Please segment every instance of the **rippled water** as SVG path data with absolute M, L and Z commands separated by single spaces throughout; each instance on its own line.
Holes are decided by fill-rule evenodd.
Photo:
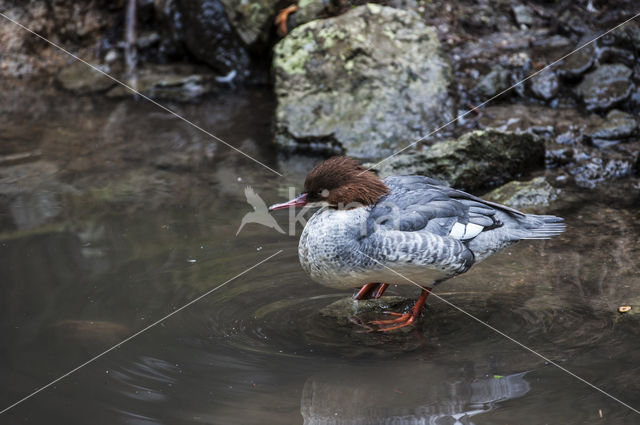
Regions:
M 245 201 L 243 187 L 251 184 L 267 203 L 284 200 L 289 184 L 299 185 L 306 169 L 319 158 L 278 157 L 270 146 L 269 132 L 273 102 L 265 92 L 224 93 L 200 103 L 171 105 L 181 113 L 286 175 L 282 179 L 149 105 L 139 102 L 17 93 L 1 106 L 10 119 L 2 126 L 2 155 L 26 154 L 26 158 L 0 167 L 0 377 L 0 410 L 279 250 L 279 255 L 0 416 L 0 423 L 133 424 L 428 424 L 530 424 L 639 423 L 635 413 L 434 297 L 429 300 L 425 317 L 413 331 L 387 334 L 369 333 L 342 317 L 321 313 L 327 305 L 351 295 L 313 284 L 297 265 L 296 238 L 250 223 L 236 236 L 241 217 L 252 209 Z M 621 182 L 621 189 L 589 192 L 566 188 L 565 199 L 552 212 L 566 217 L 569 231 L 555 240 L 523 242 L 437 289 L 442 297 L 634 407 L 640 408 L 639 316 L 617 314 L 619 305 L 632 305 L 639 311 L 640 205 L 635 182 Z M 418 297 L 415 287 L 389 288 L 396 295 Z M 286 213 L 276 218 L 286 227 Z

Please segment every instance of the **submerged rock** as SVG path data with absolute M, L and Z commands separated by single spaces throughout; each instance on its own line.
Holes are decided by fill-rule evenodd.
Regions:
M 234 76 L 240 79 L 245 78 L 249 72 L 249 58 L 248 54 L 237 38 L 229 23 L 222 3 L 218 0 L 179 0 L 177 4 L 182 16 L 182 24 L 184 31 L 184 41 L 188 49 L 195 57 L 209 65 L 219 73 Z
M 57 80 L 65 89 L 80 93 L 89 93 L 106 91 L 117 83 L 79 60 L 76 60 L 68 66 L 60 71 L 57 76 Z M 97 68 L 107 73 L 111 73 L 108 66 L 98 66 Z
M 481 130 L 468 133 L 455 140 L 440 142 L 421 151 L 413 151 L 397 155 L 382 164 L 378 171 L 384 176 L 395 174 L 419 174 L 439 179 L 454 187 L 466 190 L 472 190 L 499 185 L 511 180 L 533 169 L 542 167 L 544 163 L 544 138 L 526 133 L 508 133 L 495 130 Z
M 213 90 L 215 86 L 215 77 L 209 68 L 202 66 L 198 66 L 183 64 L 175 64 L 171 65 L 156 65 L 139 70 L 137 76 L 137 90 L 146 96 L 153 98 L 160 98 L 184 101 L 191 100 L 200 96 Z M 107 97 L 124 97 L 133 95 L 131 91 L 122 86 L 118 85 L 107 93 Z
M 378 299 L 356 300 L 349 298 L 342 298 L 328 305 L 319 311 L 321 315 L 328 318 L 335 319 L 339 325 L 348 325 L 353 317 L 367 317 L 371 315 L 383 313 L 385 311 L 393 311 L 400 312 L 411 307 L 414 301 L 400 296 L 384 296 Z
M 450 66 L 440 52 L 440 44 L 433 28 L 426 26 L 415 12 L 369 4 L 354 9 L 343 15 L 331 19 L 313 21 L 296 28 L 275 46 L 273 66 L 276 78 L 275 89 L 278 100 L 276 115 L 276 143 L 282 147 L 346 153 L 357 158 L 370 158 L 380 155 L 387 155 L 424 135 L 452 117 L 452 102 L 446 89 L 450 81 Z
M 576 89 L 577 93 L 581 98 L 588 110 L 606 110 L 623 101 L 628 98 L 631 93 L 633 86 L 630 79 L 632 72 L 627 66 L 620 64 L 606 64 L 599 67 L 585 76 L 583 80 Z
M 490 192 L 483 197 L 488 200 L 499 203 L 518 209 L 530 209 L 538 207 L 547 207 L 560 196 L 561 190 L 553 187 L 548 183 L 544 177 L 537 177 L 528 181 L 512 181 Z

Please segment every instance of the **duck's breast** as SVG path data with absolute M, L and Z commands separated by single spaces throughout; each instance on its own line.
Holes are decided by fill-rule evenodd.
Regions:
M 360 246 L 366 233 L 366 222 L 369 212 L 369 208 L 356 208 L 358 209 L 346 210 L 322 209 L 315 213 L 308 221 L 301 236 L 298 249 L 300 262 L 303 268 L 313 280 L 326 285 L 337 287 L 352 287 L 361 285 L 361 273 L 373 264 L 360 253 Z

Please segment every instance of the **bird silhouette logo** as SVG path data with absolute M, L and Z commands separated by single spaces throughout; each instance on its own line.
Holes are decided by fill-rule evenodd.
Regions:
M 285 232 L 278 224 L 273 217 L 269 214 L 267 206 L 260 196 L 248 185 L 245 189 L 245 194 L 248 205 L 249 203 L 255 211 L 245 214 L 236 233 L 236 237 L 247 223 L 257 223 L 267 227 L 272 228 L 284 234 Z

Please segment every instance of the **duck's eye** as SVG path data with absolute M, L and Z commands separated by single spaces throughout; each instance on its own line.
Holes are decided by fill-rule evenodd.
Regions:
M 327 198 L 329 195 L 330 191 L 327 189 L 323 189 L 323 190 L 319 192 L 320 196 L 324 198 Z

